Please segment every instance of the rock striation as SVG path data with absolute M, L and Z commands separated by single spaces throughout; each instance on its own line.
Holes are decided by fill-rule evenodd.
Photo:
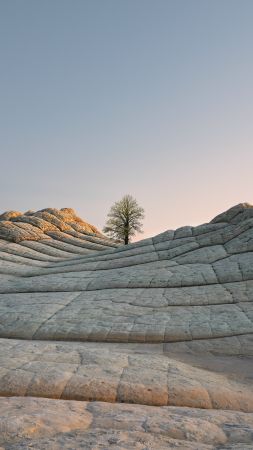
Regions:
M 47 208 L 36 212 L 28 211 L 23 214 L 16 211 L 9 211 L 0 215 L 0 238 L 13 242 L 19 242 L 28 240 L 37 241 L 44 239 L 48 239 L 56 237 L 55 233 L 66 232 L 72 236 L 80 238 L 80 233 L 84 235 L 92 235 L 104 237 L 98 230 L 97 228 L 84 221 L 78 217 L 73 209 L 69 208 L 63 208 L 60 210 L 53 208 Z
M 6 449 L 72 449 L 76 448 L 99 449 L 253 449 L 253 207 L 245 202 L 215 217 L 210 223 L 194 227 L 186 226 L 124 247 L 104 236 L 96 228 L 77 217 L 72 209 L 47 209 L 23 214 L 13 211 L 0 215 L 0 446 Z

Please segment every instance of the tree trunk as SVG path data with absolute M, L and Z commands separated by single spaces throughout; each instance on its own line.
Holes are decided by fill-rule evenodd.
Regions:
M 125 245 L 128 245 L 129 241 L 129 220 L 128 215 L 125 222 L 124 231 L 124 241 Z

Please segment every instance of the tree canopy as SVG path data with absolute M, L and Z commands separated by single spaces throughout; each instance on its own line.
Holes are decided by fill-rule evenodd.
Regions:
M 143 232 L 142 227 L 142 221 L 144 218 L 144 210 L 131 195 L 125 195 L 122 199 L 114 204 L 109 211 L 107 220 L 106 225 L 103 230 L 106 233 L 111 237 L 121 241 L 126 245 L 130 242 L 131 237 L 133 237 L 138 231 L 139 233 Z

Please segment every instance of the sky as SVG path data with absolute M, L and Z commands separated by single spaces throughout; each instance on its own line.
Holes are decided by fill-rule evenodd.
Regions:
M 132 194 L 145 210 L 144 237 L 185 225 L 195 225 L 206 222 L 221 212 L 240 202 L 253 203 L 253 26 L 253 0 L 0 0 L 0 211 L 71 207 L 84 219 L 102 229 L 110 206 L 125 194 Z

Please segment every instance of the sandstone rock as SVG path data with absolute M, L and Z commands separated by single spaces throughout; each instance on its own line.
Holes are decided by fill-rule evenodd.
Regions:
M 20 242 L 26 240 L 31 240 L 38 241 L 47 238 L 47 233 L 57 231 L 64 232 L 68 231 L 77 232 L 84 235 L 89 234 L 106 241 L 109 246 L 114 247 L 117 245 L 104 236 L 99 232 L 97 228 L 89 224 L 78 217 L 73 209 L 69 208 L 63 208 L 59 210 L 52 208 L 47 208 L 37 212 L 29 211 L 23 214 L 19 212 L 13 211 L 6 212 L 0 215 L 0 237 L 9 241 L 16 242 Z M 42 232 L 46 233 L 44 236 Z
M 0 215 L 0 221 L 8 221 L 14 218 L 18 217 L 22 215 L 22 213 L 17 211 L 8 211 Z
M 23 449 L 46 450 L 79 449 L 106 449 L 111 448 L 115 450 L 128 449 L 143 449 L 162 450 L 176 448 L 182 450 L 242 449 L 246 450 L 252 448 L 253 415 L 236 412 L 204 410 L 191 408 L 175 407 L 154 407 L 138 405 L 130 405 L 95 402 L 91 403 L 59 400 L 20 398 L 0 398 L 0 410 L 5 412 L 0 415 L 0 444 L 4 445 L 6 450 Z
M 0 443 L 6 449 L 71 449 L 75 448 L 154 449 L 253 449 L 253 209 L 250 204 L 240 204 L 221 214 L 208 224 L 193 227 L 187 226 L 126 246 L 120 246 L 100 233 L 96 228 L 80 219 L 71 208 L 55 209 L 49 208 L 36 212 L 3 214 L 0 220 L 0 410 Z

